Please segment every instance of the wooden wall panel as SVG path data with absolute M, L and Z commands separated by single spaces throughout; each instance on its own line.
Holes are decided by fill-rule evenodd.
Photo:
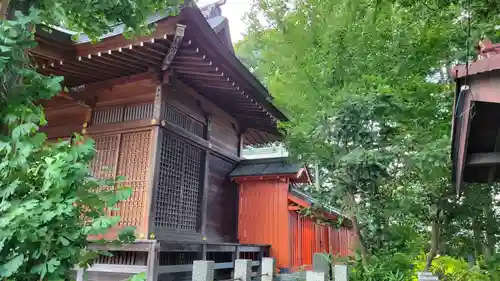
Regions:
M 205 113 L 202 107 L 201 100 L 197 99 L 191 95 L 184 93 L 181 90 L 170 87 L 167 91 L 168 98 L 167 99 L 169 103 L 180 109 L 194 118 L 202 122 L 206 121 Z
M 49 101 L 44 102 L 45 113 L 48 124 L 40 129 L 42 132 L 46 133 L 48 138 L 53 139 L 51 138 L 70 137 L 74 132 L 80 133 L 88 110 L 72 101 L 57 97 Z
M 238 156 L 240 142 L 238 133 L 237 124 L 231 120 L 225 119 L 219 115 L 214 115 L 212 118 L 211 131 L 210 133 L 211 137 L 210 142 L 225 151 L 232 155 Z
M 209 159 L 209 180 L 207 198 L 208 198 L 207 219 L 207 232 L 210 242 L 214 239 L 224 242 L 236 242 L 237 238 L 238 203 L 238 196 L 237 187 L 228 177 L 229 173 L 235 168 L 236 164 L 231 163 L 216 156 L 210 154 Z
M 206 122 L 206 117 L 210 116 L 211 120 L 210 133 L 211 137 L 208 141 L 214 146 L 218 147 L 228 155 L 238 156 L 238 149 L 240 144 L 239 137 L 239 125 L 236 119 L 232 116 L 214 104 L 209 100 L 192 89 L 174 79 L 173 81 L 173 85 L 168 94 L 167 102 L 177 107 L 194 118 L 202 122 Z
M 150 138 L 151 130 L 145 131 L 122 134 L 118 161 L 117 176 L 124 176 L 125 180 L 119 183 L 120 186 L 128 186 L 133 188 L 133 194 L 129 199 L 118 204 L 119 209 L 115 214 L 120 216 L 121 220 L 119 224 L 120 227 L 131 226 L 137 226 L 139 233 L 147 234 L 147 224 L 144 220 L 146 210 L 147 196 L 147 176 L 149 164 L 149 152 Z
M 117 183 L 118 186 L 127 186 L 133 189 L 132 195 L 129 199 L 118 204 L 119 211 L 112 211 L 110 215 L 120 216 L 121 218 L 118 227 L 133 226 L 137 227 L 137 233 L 144 238 L 147 233 L 148 220 L 144 222 L 145 212 L 148 212 L 147 207 L 147 176 L 149 164 L 150 150 L 149 146 L 150 142 L 151 130 L 125 133 L 120 133 L 109 135 L 99 135 L 93 136 L 95 143 L 96 155 L 92 163 L 92 171 L 93 175 L 99 178 L 108 178 L 112 179 L 118 176 L 124 176 L 125 180 Z M 105 238 L 111 238 L 114 234 L 112 233 Z
M 97 98 L 96 108 L 108 107 L 112 106 L 138 104 L 152 102 L 154 99 L 157 83 L 149 79 L 141 81 L 113 86 L 112 88 L 102 89 L 94 93 Z
M 91 165 L 92 169 L 92 174 L 97 178 L 105 179 L 114 178 L 116 175 L 116 170 L 118 155 L 119 143 L 121 135 L 117 134 L 118 135 L 98 136 L 94 136 L 96 154 Z

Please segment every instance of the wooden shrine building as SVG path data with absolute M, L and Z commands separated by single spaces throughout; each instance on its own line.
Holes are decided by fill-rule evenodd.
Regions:
M 500 44 L 493 44 L 488 40 L 482 40 L 477 46 L 478 58 L 468 65 L 456 65 L 450 73 L 456 82 L 456 90 L 453 111 L 452 144 L 453 180 L 456 184 L 458 190 L 463 183 L 492 183 L 500 180 L 500 170 L 498 166 L 500 162 L 500 94 L 498 90 L 500 86 Z
M 346 218 L 338 210 L 324 208 L 298 186 L 312 184 L 312 179 L 307 168 L 288 162 L 287 158 L 281 157 L 279 158 L 243 160 L 229 176 L 239 185 L 239 204 L 238 237 L 240 242 L 254 244 L 265 244 L 270 245 L 270 255 L 276 258 L 277 266 L 284 272 L 312 268 L 313 253 L 329 253 L 338 257 L 349 257 L 353 252 L 355 237 L 348 219 L 345 219 L 339 227 L 325 222 L 339 222 L 339 217 Z M 299 212 L 304 208 L 319 207 L 312 215 L 306 215 Z
M 112 213 L 121 217 L 119 227 L 136 226 L 139 243 L 124 250 L 116 249 L 114 258 L 102 257 L 97 264 L 106 270 L 125 270 L 129 273 L 137 273 L 150 265 L 152 251 L 159 251 L 157 263 L 160 269 L 154 271 L 161 276 L 160 280 L 182 280 L 188 276 L 194 260 L 205 259 L 214 260 L 220 275 L 227 277 L 236 258 L 252 259 L 257 267 L 261 257 L 269 254 L 272 240 L 242 239 L 238 235 L 242 208 L 239 204 L 247 188 L 240 189 L 228 176 L 241 161 L 243 146 L 266 143 L 279 139 L 277 120 L 285 121 L 286 117 L 273 105 L 271 96 L 266 89 L 241 63 L 234 54 L 227 20 L 220 14 L 220 2 L 203 8 L 183 7 L 177 16 L 152 15 L 148 21 L 157 25 L 152 35 L 128 40 L 122 34 L 124 26 L 118 26 L 94 45 L 84 34 L 73 42 L 71 32 L 58 27 L 49 33 L 37 28 L 36 39 L 39 45 L 31 51 L 40 73 L 64 76 L 64 86 L 70 90 L 50 100 L 40 102 L 45 108 L 48 125 L 42 129 L 52 141 L 71 137 L 75 131 L 94 138 L 97 152 L 92 167 L 94 176 L 102 178 L 126 177 L 119 185 L 132 186 L 133 194 L 129 200 L 119 203 L 119 210 Z M 160 242 L 160 249 L 141 247 L 154 240 Z M 284 219 L 288 220 L 286 201 L 284 201 Z M 120 280 L 125 278 L 117 277 L 109 280 Z

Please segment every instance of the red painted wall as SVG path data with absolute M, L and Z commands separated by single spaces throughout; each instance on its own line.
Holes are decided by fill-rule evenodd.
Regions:
M 331 226 L 317 224 L 310 218 L 302 216 L 293 210 L 289 212 L 291 240 L 290 248 L 291 258 L 290 267 L 294 272 L 302 268 L 307 269 L 311 269 L 312 265 L 312 258 L 314 253 L 331 253 L 337 256 L 344 257 L 352 255 L 353 253 L 352 249 L 354 245 L 354 233 L 350 228 L 344 227 L 336 229 Z
M 271 256 L 276 258 L 277 268 L 289 268 L 294 271 L 304 268 L 309 270 L 312 266 L 313 253 L 331 253 L 343 257 L 352 255 L 353 233 L 351 229 L 344 227 L 337 229 L 330 226 L 316 224 L 311 218 L 302 216 L 295 211 L 288 211 L 288 182 L 283 180 L 254 180 L 239 181 L 239 206 L 238 239 L 241 244 L 267 244 L 271 246 Z
M 239 242 L 243 244 L 264 244 L 271 245 L 271 250 L 270 255 L 276 258 L 276 263 L 278 267 L 287 267 L 289 263 L 289 236 L 287 198 L 288 192 L 288 181 L 282 182 L 278 180 L 252 180 L 240 182 L 238 234 Z

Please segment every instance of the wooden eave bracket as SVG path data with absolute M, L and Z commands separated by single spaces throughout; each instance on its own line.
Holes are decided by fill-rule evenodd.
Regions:
M 162 71 L 166 71 L 169 68 L 173 61 L 183 39 L 185 34 L 186 25 L 178 24 L 176 24 L 176 29 L 175 33 L 174 38 L 168 51 L 163 61 L 161 68 Z

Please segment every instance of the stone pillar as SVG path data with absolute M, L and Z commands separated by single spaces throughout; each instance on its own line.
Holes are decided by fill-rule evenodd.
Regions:
M 326 258 L 324 254 L 320 253 L 315 253 L 313 256 L 313 271 L 316 272 L 324 272 L 327 279 L 330 275 L 331 266 L 330 261 Z
M 334 268 L 334 280 L 337 281 L 348 281 L 348 266 L 346 265 L 335 265 Z
M 193 264 L 192 281 L 213 281 L 214 279 L 214 265 L 215 265 L 214 261 L 194 261 Z
M 325 274 L 324 272 L 319 272 L 307 271 L 306 274 L 306 281 L 326 281 Z
M 275 260 L 276 259 L 272 258 L 266 257 L 268 258 L 263 258 L 261 262 L 261 275 L 262 273 L 261 281 L 272 281 L 275 274 L 276 265 Z
M 239 279 L 239 281 L 251 281 L 252 273 L 252 260 L 246 259 L 236 259 L 235 262 L 234 275 L 234 279 Z

